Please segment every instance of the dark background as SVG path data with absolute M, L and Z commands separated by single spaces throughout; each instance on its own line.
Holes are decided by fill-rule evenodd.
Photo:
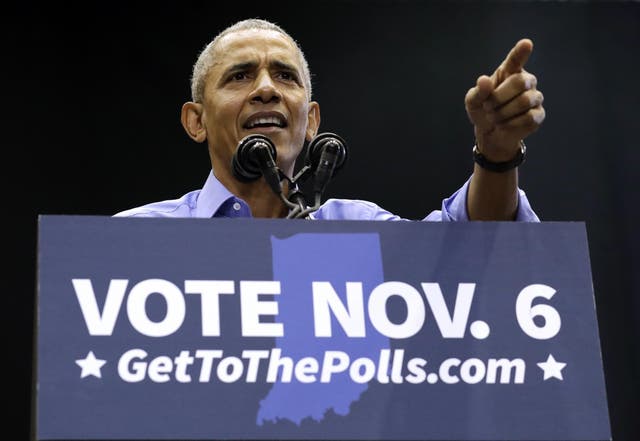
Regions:
M 640 219 L 636 189 L 638 170 L 640 4 L 636 2 L 512 2 L 334 1 L 316 2 L 206 2 L 144 3 L 88 2 L 73 6 L 56 2 L 5 6 L 2 21 L 3 44 L 4 170 L 9 189 L 4 194 L 7 275 L 10 283 L 5 293 L 6 339 L 11 345 L 5 359 L 10 376 L 9 426 L 14 426 L 20 440 L 29 435 L 38 214 L 90 214 L 107 215 L 148 202 L 177 197 L 203 184 L 210 165 L 205 145 L 191 142 L 179 123 L 180 105 L 189 98 L 191 67 L 201 49 L 223 28 L 242 18 L 259 17 L 279 23 L 301 43 L 313 72 L 314 96 L 322 108 L 321 130 L 339 133 L 350 146 L 350 160 L 330 184 L 326 196 L 369 199 L 404 217 L 420 219 L 439 205 L 470 176 L 473 133 L 464 110 L 464 95 L 481 73 L 491 74 L 518 39 L 526 36 L 534 41 L 534 52 L 525 68 L 538 77 L 538 88 L 544 93 L 547 118 L 540 130 L 527 138 L 528 153 L 519 181 L 542 220 L 586 222 L 613 438 L 617 441 L 639 439 L 640 330 L 640 235 L 635 227 Z

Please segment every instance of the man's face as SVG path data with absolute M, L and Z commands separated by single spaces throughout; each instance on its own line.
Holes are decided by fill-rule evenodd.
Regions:
M 302 76 L 302 67 L 298 52 L 293 43 L 283 35 L 275 31 L 255 30 L 246 30 L 225 35 L 216 46 L 216 62 L 208 73 L 205 85 L 202 121 L 205 126 L 210 150 L 215 167 L 230 167 L 231 159 L 241 139 L 251 134 L 262 134 L 267 136 L 276 144 L 278 166 L 290 176 L 305 139 L 310 139 L 315 135 L 319 122 L 319 111 L 317 103 L 309 103 Z

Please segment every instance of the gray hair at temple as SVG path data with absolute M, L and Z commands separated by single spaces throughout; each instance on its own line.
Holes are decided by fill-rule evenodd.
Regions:
M 292 42 L 297 49 L 303 71 L 302 75 L 308 99 L 311 100 L 312 93 L 311 80 L 311 76 L 307 61 L 299 44 L 283 29 L 279 26 L 271 22 L 261 19 L 253 18 L 240 21 L 228 27 L 217 35 L 201 52 L 193 68 L 191 83 L 191 87 L 192 101 L 202 103 L 204 96 L 204 91 L 207 74 L 216 61 L 214 58 L 215 48 L 221 38 L 231 33 L 247 30 L 267 30 L 279 32 Z

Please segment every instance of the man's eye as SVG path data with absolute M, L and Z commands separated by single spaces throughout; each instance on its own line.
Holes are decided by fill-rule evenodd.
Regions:
M 282 80 L 289 81 L 296 81 L 297 79 L 297 78 L 293 73 L 284 71 L 285 72 L 280 72 L 279 75 Z
M 238 73 L 234 73 L 231 77 L 232 80 L 239 81 L 246 79 L 247 76 L 246 73 L 242 72 L 236 72 Z

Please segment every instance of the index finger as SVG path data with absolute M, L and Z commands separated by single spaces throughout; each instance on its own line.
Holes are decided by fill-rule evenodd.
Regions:
M 515 73 L 521 72 L 529 57 L 533 49 L 533 42 L 529 39 L 524 38 L 518 41 L 506 57 L 502 64 L 505 76 Z

